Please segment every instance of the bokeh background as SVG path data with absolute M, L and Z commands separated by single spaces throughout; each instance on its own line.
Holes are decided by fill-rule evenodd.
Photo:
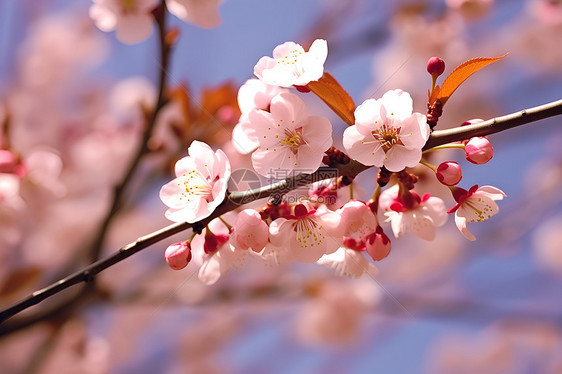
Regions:
M 390 256 L 379 263 L 377 276 L 355 279 L 339 278 L 320 266 L 295 266 L 263 270 L 250 268 L 235 269 L 211 288 L 198 281 L 195 267 L 173 272 L 166 265 L 162 255 L 168 243 L 189 238 L 187 232 L 151 247 L 100 274 L 96 291 L 28 326 L 12 331 L 0 330 L 0 373 L 562 373 L 562 144 L 561 118 L 554 117 L 491 136 L 495 157 L 486 165 L 471 165 L 455 150 L 439 155 L 463 165 L 463 186 L 494 185 L 509 196 L 500 203 L 500 213 L 485 224 L 470 227 L 479 239 L 472 243 L 461 237 L 451 218 L 432 243 L 408 237 L 394 241 Z M 412 94 L 415 111 L 425 112 L 430 79 L 424 66 L 431 55 L 444 58 L 448 74 L 455 66 L 472 57 L 509 56 L 471 77 L 448 102 L 438 128 L 454 127 L 471 118 L 487 119 L 562 98 L 562 2 L 552 0 L 378 1 L 356 0 L 227 0 L 219 7 L 222 21 L 218 28 L 202 29 L 170 17 L 169 24 L 180 31 L 167 76 L 171 101 L 159 117 L 150 155 L 146 157 L 126 196 L 124 207 L 114 216 L 102 250 L 106 255 L 139 237 L 167 225 L 157 190 L 171 177 L 170 166 L 194 139 L 202 139 L 226 150 L 239 168 L 248 167 L 248 158 L 235 155 L 229 140 L 236 108 L 231 105 L 239 86 L 252 76 L 254 64 L 279 44 L 292 39 L 308 47 L 315 38 L 327 38 L 329 51 L 326 68 L 359 104 L 368 97 L 378 98 L 389 89 L 400 88 Z M 15 199 L 0 198 L 0 306 L 5 306 L 90 262 L 86 251 L 109 207 L 112 188 L 121 178 L 140 133 L 143 115 L 138 102 L 153 106 L 159 68 L 156 29 L 147 41 L 125 46 L 112 34 L 99 31 L 88 17 L 90 1 L 10 0 L 0 2 L 0 118 L 10 118 L 10 145 L 37 167 Z M 31 317 L 75 294 L 72 290 L 25 313 Z M 330 116 L 328 109 L 310 94 L 306 99 L 312 113 Z M 366 173 L 358 179 L 366 198 L 370 196 L 374 175 Z M 448 198 L 429 176 L 420 182 L 433 193 Z M 342 134 L 345 125 L 331 114 L 336 134 Z M 185 117 L 185 106 L 190 107 L 191 119 Z

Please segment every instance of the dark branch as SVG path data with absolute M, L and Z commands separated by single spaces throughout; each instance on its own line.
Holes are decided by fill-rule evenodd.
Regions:
M 120 249 L 109 257 L 98 261 L 79 271 L 41 290 L 35 292 L 23 300 L 0 312 L 0 323 L 18 313 L 75 284 L 91 281 L 98 273 L 151 245 L 190 228 L 192 225 L 188 223 L 177 223 L 142 237 Z M 482 136 L 491 134 L 524 124 L 557 115 L 562 114 L 562 100 L 493 119 L 478 124 L 446 130 L 436 131 L 431 135 L 424 149 L 428 149 L 440 145 L 469 138 L 475 136 Z M 283 194 L 317 180 L 328 171 L 333 171 L 333 169 L 321 168 L 313 174 L 303 174 L 257 189 L 229 194 L 221 205 L 208 217 L 196 224 L 204 226 L 213 219 L 245 203 L 276 194 Z M 353 160 L 347 164 L 339 164 L 337 168 L 340 176 L 347 176 L 354 177 L 361 172 L 370 168 Z M 5 330 L 11 330 L 8 326 Z M 4 330 L 0 330 L 1 335 Z

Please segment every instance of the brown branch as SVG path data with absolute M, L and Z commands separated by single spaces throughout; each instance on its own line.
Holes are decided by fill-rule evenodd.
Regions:
M 166 83 L 166 78 L 168 73 L 169 59 L 172 46 L 166 40 L 166 6 L 163 0 L 159 7 L 154 11 L 154 15 L 158 29 L 160 51 L 159 82 L 156 105 L 152 111 L 149 118 L 146 118 L 146 125 L 137 149 L 127 170 L 121 182 L 114 188 L 111 206 L 102 223 L 101 224 L 92 244 L 88 251 L 90 262 L 97 261 L 99 258 L 107 231 L 113 219 L 123 203 L 124 192 L 126 191 L 130 184 L 143 156 L 149 153 L 148 142 L 150 139 L 159 112 L 165 104 L 164 91 Z
M 73 285 L 85 282 L 90 283 L 98 273 L 151 245 L 194 226 L 188 223 L 177 223 L 142 237 L 120 249 L 110 256 L 98 261 L 75 273 L 41 290 L 37 291 L 14 305 L 0 312 L 0 323 L 20 312 Z M 562 114 L 562 100 L 554 102 L 490 120 L 477 124 L 449 130 L 435 131 L 430 137 L 424 149 L 477 136 L 488 135 L 527 123 L 557 115 Z M 334 170 L 329 168 L 321 168 L 313 174 L 303 174 L 257 189 L 229 194 L 223 203 L 207 218 L 197 223 L 198 227 L 203 227 L 214 218 L 234 209 L 242 203 L 246 203 L 269 196 L 284 194 L 296 188 L 312 183 L 326 173 Z M 371 167 L 352 161 L 348 164 L 336 166 L 340 175 L 354 177 L 361 172 Z M 1 326 L 0 335 L 6 330 L 14 330 L 9 327 Z
M 486 136 L 522 125 L 550 117 L 562 114 L 562 99 L 557 101 L 527 109 L 507 115 L 495 118 L 476 124 L 444 130 L 434 131 L 427 142 L 423 149 L 426 150 L 436 146 L 466 139 L 478 136 Z

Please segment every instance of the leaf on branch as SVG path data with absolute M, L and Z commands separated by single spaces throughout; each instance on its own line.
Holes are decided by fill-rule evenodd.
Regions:
M 507 56 L 507 52 L 505 55 L 494 58 L 475 58 L 467 61 L 457 67 L 444 81 L 441 87 L 436 86 L 429 100 L 430 104 L 434 102 L 439 98 L 444 105 L 449 98 L 464 81 L 473 74 L 484 67 Z
M 350 96 L 343 88 L 334 77 L 327 72 L 325 72 L 323 76 L 317 81 L 312 81 L 306 86 L 321 99 L 341 118 L 349 125 L 354 125 L 355 121 L 354 117 L 355 105 L 352 98 Z

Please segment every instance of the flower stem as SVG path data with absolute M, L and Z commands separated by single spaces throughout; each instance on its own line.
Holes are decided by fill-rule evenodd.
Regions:
M 451 149 L 456 148 L 465 150 L 465 146 L 464 144 L 454 143 L 449 143 L 451 144 L 447 144 L 436 146 L 434 147 L 423 151 L 422 154 L 425 154 L 436 150 L 445 149 Z
M 425 166 L 426 166 L 435 172 L 437 172 L 437 167 L 432 164 L 429 163 L 423 160 L 419 160 L 421 161 L 419 163 Z

